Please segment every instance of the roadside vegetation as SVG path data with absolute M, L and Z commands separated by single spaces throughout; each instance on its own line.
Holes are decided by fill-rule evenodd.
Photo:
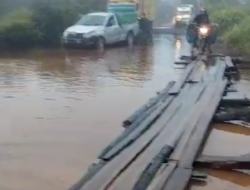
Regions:
M 228 47 L 236 51 L 241 53 L 250 55 L 250 5 L 246 0 L 245 4 L 242 0 L 204 0 L 204 6 L 210 11 L 212 21 L 219 24 L 219 34 L 222 38 L 223 43 Z
M 0 46 L 23 47 L 27 47 L 37 45 L 37 44 L 42 45 L 52 46 L 60 44 L 60 38 L 65 28 L 75 23 L 82 13 L 83 14 L 92 11 L 96 11 L 105 10 L 106 6 L 106 0 L 0 0 Z

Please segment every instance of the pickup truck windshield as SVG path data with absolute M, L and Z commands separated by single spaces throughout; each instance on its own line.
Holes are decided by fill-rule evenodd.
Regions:
M 105 16 L 99 15 L 86 15 L 82 17 L 76 24 L 76 25 L 80 25 L 95 26 L 99 26 L 103 25 L 106 18 Z

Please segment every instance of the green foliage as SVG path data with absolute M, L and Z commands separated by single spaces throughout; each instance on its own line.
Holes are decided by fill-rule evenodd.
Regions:
M 20 11 L 13 14 L 11 14 L 4 18 L 0 19 L 0 43 L 3 44 L 19 46 L 26 46 L 35 44 L 35 43 L 41 39 L 41 33 L 37 30 L 35 28 L 35 24 L 32 19 L 32 14 L 26 10 L 20 10 Z
M 204 4 L 208 7 L 209 7 L 209 11 L 211 12 L 211 17 L 213 21 L 219 24 L 219 26 L 220 34 L 222 38 L 224 43 L 236 50 L 241 52 L 244 53 L 250 54 L 250 34 L 249 36 L 250 30 L 250 5 L 249 3 L 245 4 L 241 4 L 239 0 L 203 0 Z
M 55 45 L 59 43 L 61 35 L 64 29 L 74 22 L 76 17 L 74 11 L 70 8 L 72 7 L 65 7 L 53 6 L 53 4 L 49 2 L 38 2 L 40 3 L 34 5 L 33 8 L 33 20 L 36 26 L 36 29 L 42 33 L 42 38 L 41 43 L 47 45 Z
M 106 7 L 106 0 L 0 0 L 0 45 L 17 46 L 23 46 L 39 44 L 40 45 L 58 45 L 60 42 L 61 36 L 64 30 L 69 26 L 75 23 L 79 18 L 79 14 L 84 14 L 91 11 L 95 11 L 104 10 Z M 25 6 L 29 11 L 23 9 Z
M 221 9 L 223 10 L 213 12 L 211 15 L 212 20 L 219 24 L 220 28 L 219 29 L 222 34 L 231 28 L 232 28 L 236 25 L 237 25 L 248 16 L 245 12 L 240 9 L 234 8 L 231 8 L 227 9 Z
M 225 43 L 234 47 L 238 50 L 243 52 L 244 53 L 250 54 L 250 37 L 249 32 L 250 34 L 250 17 L 248 16 L 239 24 L 234 26 L 231 30 L 229 30 L 224 34 L 223 38 Z
M 233 7 L 235 8 L 240 6 L 238 0 L 204 0 L 200 2 L 202 3 L 201 4 L 207 9 L 212 12 L 220 11 L 220 10 L 229 8 L 229 9 Z

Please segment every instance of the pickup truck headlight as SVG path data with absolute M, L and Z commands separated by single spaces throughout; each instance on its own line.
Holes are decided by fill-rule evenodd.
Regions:
M 85 33 L 84 32 L 83 37 L 89 38 L 87 37 L 91 37 L 95 35 L 95 32 L 87 32 L 89 33 Z
M 67 37 L 68 33 L 69 32 L 65 31 L 63 33 L 63 37 Z

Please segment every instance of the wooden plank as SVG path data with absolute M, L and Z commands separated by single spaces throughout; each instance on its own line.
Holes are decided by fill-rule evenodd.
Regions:
M 207 168 L 216 169 L 230 170 L 237 169 L 250 169 L 250 156 L 247 157 L 241 156 L 230 157 L 226 156 L 201 156 L 194 162 L 194 166 L 197 167 Z
M 189 141 L 191 136 L 192 136 L 194 131 L 196 130 L 197 124 L 198 121 L 201 116 L 202 112 L 204 109 L 204 101 L 207 102 L 208 102 L 210 97 L 211 97 L 211 91 L 213 91 L 215 85 L 209 85 L 206 89 L 203 95 L 200 99 L 192 109 L 195 109 L 196 111 L 192 118 L 190 118 L 190 122 L 188 123 L 187 124 L 186 130 L 184 134 L 178 144 L 176 149 L 174 151 L 170 158 L 170 160 L 179 161 L 183 156 L 183 152 L 184 152 Z
M 145 131 L 149 129 L 157 118 L 160 117 L 163 112 L 170 104 L 174 99 L 173 95 L 171 98 L 170 96 L 166 102 L 165 102 L 151 114 L 135 129 L 124 138 L 119 141 L 118 142 L 117 144 L 113 143 L 111 144 L 112 146 L 101 158 L 105 160 L 109 160 L 113 158 L 114 156 L 118 155 L 121 151 L 132 143 L 142 135 Z
M 125 171 L 123 173 L 113 184 L 110 188 L 110 190 L 114 190 L 116 189 L 123 190 L 134 189 L 134 186 L 142 173 L 146 167 L 150 164 L 153 158 L 159 151 L 163 146 L 167 144 L 173 147 L 173 144 L 179 135 L 179 134 L 184 132 L 186 126 L 186 122 L 189 118 L 187 113 L 191 114 L 190 109 L 197 100 L 203 91 L 204 85 L 200 84 L 194 88 L 189 92 L 193 93 L 188 93 L 186 98 L 190 101 L 185 101 L 179 112 L 174 116 L 164 129 L 159 135 L 146 150 L 142 153 L 138 159 L 133 162 L 129 168 Z
M 215 64 L 218 64 L 219 65 L 217 75 L 216 73 L 215 80 L 220 80 L 224 78 L 225 70 L 226 69 L 226 65 L 225 61 L 223 61 L 218 58 L 215 59 Z
M 180 141 L 179 141 L 177 146 L 173 153 L 168 161 L 168 162 L 172 163 L 173 161 L 177 163 L 180 158 L 181 154 L 181 152 L 183 152 L 186 147 L 185 146 L 195 127 L 198 121 L 199 117 L 200 114 L 201 116 L 201 110 L 199 109 L 203 104 L 200 101 L 196 102 L 187 116 L 186 120 L 184 120 L 182 124 L 179 125 L 185 125 L 185 130 L 184 136 L 183 134 Z M 155 189 L 159 190 L 166 184 L 164 184 L 170 176 L 171 174 L 172 173 L 167 170 L 169 172 L 165 173 L 167 172 L 161 174 L 160 177 L 158 175 L 159 180 L 157 185 L 155 185 Z M 207 96 L 206 91 L 205 91 L 203 96 Z M 192 113 L 192 114 L 189 113 L 193 112 Z M 172 170 L 171 170 L 172 172 L 174 171 Z
M 225 97 L 223 98 L 222 99 L 220 103 L 220 106 L 225 107 L 239 107 L 246 106 L 250 106 L 250 99 L 244 98 L 246 99 L 242 99 L 230 98 Z
M 166 96 L 171 87 L 173 86 L 175 82 L 174 81 L 170 81 L 164 89 L 155 97 L 150 99 L 147 103 L 142 106 L 137 110 L 129 117 L 124 121 L 123 122 L 123 126 L 128 126 L 130 125 L 139 117 L 147 110 L 158 103 L 157 102 L 161 101 L 159 100 Z
M 168 97 L 166 101 L 165 102 L 161 102 L 160 100 L 159 105 L 154 106 L 149 109 L 128 128 L 110 144 L 102 150 L 98 157 L 100 159 L 109 160 L 116 154 L 120 151 L 130 143 L 132 143 L 132 140 L 139 136 L 146 130 L 150 127 L 152 122 L 160 116 L 161 112 L 162 109 L 166 109 L 169 104 L 171 103 L 174 98 L 173 95 L 172 97 Z M 113 152 L 112 154 L 113 154 L 111 157 L 109 152 Z M 121 146 L 119 150 L 118 149 L 119 145 Z M 114 155 L 114 148 L 116 152 Z M 129 140 L 127 139 L 130 138 Z
M 157 175 L 147 189 L 148 190 L 162 190 L 162 186 L 163 187 L 165 186 L 167 181 L 173 172 L 176 168 L 178 164 L 177 162 L 172 161 L 168 163 L 167 167 L 165 167 L 165 169 L 160 173 L 159 173 L 158 177 Z
M 198 64 L 198 67 L 192 79 L 193 82 L 201 82 L 203 79 L 203 77 L 207 72 L 208 71 L 205 64 L 201 62 L 196 63 Z
M 130 166 L 132 162 L 136 160 L 139 155 L 144 151 L 161 132 L 164 128 L 166 123 L 176 114 L 178 113 L 179 109 L 178 109 L 182 102 L 182 100 L 188 91 L 190 86 L 186 86 L 182 93 L 179 94 L 163 114 L 156 122 L 151 130 L 145 132 L 138 140 L 134 142 L 132 146 L 130 146 L 123 151 L 117 156 L 109 162 L 107 163 L 105 167 L 101 170 L 89 181 L 79 190 L 100 190 L 104 189 L 112 183 L 114 179 L 116 179 L 121 173 L 123 171 Z
M 197 123 L 202 113 L 203 108 L 204 109 L 203 105 L 204 105 L 203 101 L 200 100 L 197 105 L 192 109 L 194 109 L 196 110 L 195 114 L 189 123 L 187 123 L 186 131 L 185 132 L 176 148 L 171 156 L 169 160 L 172 161 L 179 161 L 183 155 L 184 150 L 185 152 L 186 146 L 187 144 L 190 139 L 190 138 L 193 134 L 193 133 L 197 126 Z M 209 90 L 211 90 L 211 86 L 210 89 L 207 89 L 204 93 L 204 97 L 200 97 L 203 99 L 208 99 L 209 94 L 208 91 Z
M 187 82 L 202 82 L 211 80 L 215 80 L 216 73 L 219 71 L 220 65 L 215 63 L 214 62 L 213 60 L 209 59 L 208 62 L 210 62 L 206 64 L 201 61 L 197 61 L 196 63 L 196 67 L 195 68 L 192 72 L 190 76 L 188 77 Z
M 238 65 L 239 64 L 246 64 L 250 63 L 250 61 L 249 57 L 231 57 L 233 63 Z
M 220 65 L 213 62 L 213 60 L 210 60 L 212 63 L 209 65 L 207 74 L 203 77 L 204 79 L 204 81 L 214 81 L 216 78 L 217 73 L 219 69 Z
M 231 109 L 227 111 L 226 109 L 226 111 L 221 113 L 217 113 L 214 117 L 214 122 L 222 122 L 234 120 L 248 120 L 248 119 L 250 115 L 250 108 L 248 107 L 245 108 Z
M 227 68 L 226 70 L 229 71 L 235 71 L 236 69 L 236 67 L 233 63 L 231 57 L 227 56 L 226 55 L 225 60 Z
M 205 173 L 197 171 L 193 171 L 192 174 L 192 178 L 201 179 L 205 179 L 209 176 Z
M 183 74 L 181 74 L 181 76 L 178 82 L 175 83 L 173 87 L 169 90 L 169 94 L 172 95 L 176 95 L 180 92 L 182 87 L 184 86 L 185 82 L 191 73 L 194 68 L 194 64 L 191 64 L 187 65 L 187 66 Z
M 195 131 L 187 144 L 187 147 L 183 153 L 186 156 L 181 157 L 180 161 L 180 165 L 183 166 L 187 167 L 191 167 L 193 162 L 195 159 L 200 147 L 202 143 L 205 139 L 204 138 L 206 134 L 209 129 L 209 125 L 213 118 L 213 116 L 216 111 L 224 91 L 225 90 L 227 81 L 225 80 L 216 82 L 218 84 L 213 84 L 211 85 L 210 98 L 204 101 L 203 109 L 205 107 L 208 109 L 204 109 L 197 125 L 197 127 Z
M 178 169 L 176 170 L 171 178 L 168 182 L 164 190 L 179 190 L 184 189 L 187 185 L 190 178 L 192 174 L 192 168 L 193 163 L 196 157 L 201 146 L 205 139 L 205 136 L 209 128 L 209 123 L 211 122 L 213 115 L 217 108 L 220 100 L 226 87 L 227 82 L 228 81 L 225 80 L 216 82 L 217 84 L 211 94 L 211 98 L 204 102 L 205 103 L 203 107 L 204 107 L 208 108 L 202 112 L 202 116 L 199 119 L 199 121 L 197 125 L 197 130 L 195 130 L 195 131 L 187 144 L 185 151 L 184 151 L 179 163 L 180 171 L 184 172 L 182 173 L 178 174 Z M 183 169 L 181 168 L 191 168 L 191 169 L 187 169 L 191 172 L 187 172 L 182 171 Z
M 181 55 L 180 58 L 180 60 L 184 60 L 191 61 L 191 56 L 185 55 Z
M 153 179 L 156 175 L 159 170 L 167 157 L 169 157 L 172 152 L 174 148 L 174 146 L 165 145 L 160 151 L 153 159 L 148 165 L 142 172 L 138 180 L 135 184 L 133 188 L 133 190 L 146 190 L 147 188 L 150 184 Z M 178 140 L 179 139 L 178 135 L 175 140 L 176 142 L 173 144 L 176 144 Z M 181 134 L 181 131 L 180 132 Z
M 178 167 L 170 178 L 165 186 L 160 190 L 184 190 L 189 181 L 190 177 L 191 176 L 192 176 L 193 169 L 192 168 L 188 168 Z
M 204 123 L 201 122 L 201 117 L 195 118 L 189 121 L 191 115 L 198 115 L 196 107 L 190 107 L 196 103 L 200 105 L 200 101 L 204 99 L 204 97 L 200 95 L 204 92 L 201 86 L 206 84 L 189 84 L 189 88 L 191 85 L 191 90 L 188 94 L 188 88 L 186 84 L 183 90 L 180 86 L 179 92 L 173 94 L 177 96 L 162 115 L 150 129 L 144 131 L 138 136 L 134 134 L 136 138 L 131 138 L 134 142 L 120 153 L 119 155 L 115 154 L 116 156 L 88 181 L 80 190 L 143 190 L 148 186 L 153 177 L 147 178 L 147 184 L 135 186 L 136 182 L 140 179 L 142 172 L 149 168 L 150 164 L 154 163 L 153 158 L 159 153 L 163 146 L 174 146 L 179 137 L 185 132 L 187 138 L 192 135 L 191 142 L 185 143 L 188 145 L 184 151 L 187 155 L 188 161 L 184 161 L 181 158 L 181 165 L 174 171 L 175 167 L 172 167 L 173 174 L 170 179 L 170 183 L 167 183 L 165 188 L 168 190 L 180 190 L 179 187 L 185 187 L 192 173 L 192 164 L 190 160 L 196 157 L 197 151 L 199 149 L 200 145 L 193 144 L 201 137 L 197 136 L 195 139 L 193 135 L 197 133 L 202 134 L 205 129 L 200 129 L 200 125 L 194 125 L 184 128 L 187 124 L 187 121 L 200 124 L 205 128 Z M 166 177 L 167 176 L 158 178 L 163 185 L 165 185 Z M 182 176 L 180 185 L 173 181 L 181 180 L 174 176 Z M 207 121 L 204 115 L 209 112 L 201 111 L 203 120 Z M 219 96 L 217 91 L 213 96 L 212 100 L 215 100 Z M 158 185 L 152 187 L 154 188 L 158 188 L 153 190 L 160 190 Z M 186 149 L 190 150 L 194 150 L 194 153 L 189 153 Z M 206 101 L 214 103 L 209 97 Z M 188 129 L 191 129 L 191 133 L 186 133 Z M 159 167 L 158 163 L 156 169 L 153 167 L 156 172 Z M 188 97 L 192 97 L 192 100 L 187 101 Z M 170 177 L 170 170 L 168 170 L 168 177 Z M 220 80 L 214 82 L 221 84 Z M 223 69 L 222 65 L 219 74 Z M 217 90 L 221 88 L 212 88 Z M 197 92 L 200 88 L 200 94 Z M 210 97 L 212 95 L 205 95 Z M 183 115 L 185 119 L 181 118 Z M 153 176 L 156 175 L 154 171 Z M 194 68 L 192 67 L 191 73 Z M 210 104 L 209 109 L 211 112 Z M 146 178 L 142 180 L 145 181 Z
M 197 110 L 196 111 L 195 114 L 191 120 L 189 124 L 187 124 L 186 130 L 184 135 L 182 137 L 177 147 L 173 153 L 170 158 L 170 162 L 173 161 L 177 161 L 177 162 L 184 156 L 183 153 L 187 147 L 185 146 L 187 145 L 190 138 L 190 136 L 192 136 L 195 129 L 196 129 L 197 125 L 196 125 L 202 113 L 202 111 L 204 108 L 204 99 L 207 103 L 209 100 L 210 95 L 211 97 L 211 91 L 214 90 L 214 85 L 210 85 L 208 89 L 205 91 L 203 96 L 201 97 L 199 101 L 193 109 Z M 162 177 L 167 179 L 170 177 L 168 176 L 164 176 Z M 171 186 L 173 185 L 171 184 L 169 185 Z M 170 188 L 169 186 L 167 187 Z M 171 183 L 173 183 L 172 181 Z
M 179 143 L 177 147 L 173 153 L 170 158 L 170 160 L 180 161 L 180 160 L 183 156 L 183 152 L 185 152 L 187 145 L 190 140 L 190 136 L 191 138 L 193 134 L 196 129 L 197 125 L 197 121 L 198 122 L 203 110 L 204 110 L 204 103 L 208 102 L 210 100 L 211 96 L 211 92 L 213 92 L 216 85 L 217 84 L 210 84 L 206 89 L 203 96 L 202 96 L 197 104 L 193 109 L 196 109 L 196 114 L 192 120 L 193 121 L 192 125 L 189 125 L 186 130 L 185 133 Z
M 167 141 L 172 139 L 174 143 L 167 142 L 170 144 L 165 145 L 163 148 L 164 151 L 168 150 L 167 154 L 164 155 L 164 154 L 160 152 L 150 163 L 147 167 L 146 170 L 142 171 L 142 173 L 140 177 L 136 183 L 133 189 L 136 190 L 146 190 L 153 178 L 161 166 L 161 165 L 170 155 L 171 151 L 176 147 L 177 141 L 178 143 L 177 148 L 180 143 L 179 141 L 180 137 L 182 139 L 184 131 L 192 131 L 192 129 L 196 124 L 198 122 L 198 118 L 199 118 L 198 114 L 201 114 L 200 110 L 197 108 L 200 107 L 199 103 L 195 102 L 194 101 L 195 105 L 192 108 L 185 116 L 182 120 L 178 127 L 177 125 L 176 127 L 175 125 L 176 129 L 179 127 L 182 130 L 175 130 L 171 135 L 171 138 L 167 139 Z M 199 97 L 200 96 L 196 97 L 199 98 Z
M 84 185 L 98 172 L 106 165 L 106 162 L 101 160 L 99 163 L 95 164 L 93 164 L 85 175 L 76 183 L 68 190 L 78 190 Z
M 213 54 L 209 54 L 209 57 L 225 57 L 225 55 L 216 53 L 211 53 Z
M 197 71 L 198 73 L 198 69 L 199 65 L 198 67 L 197 62 L 192 63 L 195 64 L 194 68 L 191 72 L 189 76 L 187 77 L 186 82 L 190 83 L 194 83 L 197 81 L 194 81 L 194 77 L 196 73 Z
M 175 61 L 174 64 L 179 65 L 187 65 L 191 62 L 190 61 L 182 60 L 177 60 L 179 61 Z

